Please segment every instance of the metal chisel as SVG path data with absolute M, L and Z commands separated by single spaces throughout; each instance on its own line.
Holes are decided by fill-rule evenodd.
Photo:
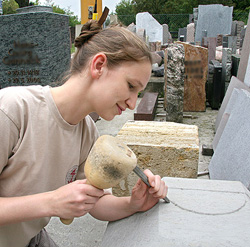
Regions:
M 137 176 L 141 178 L 144 183 L 148 186 L 151 187 L 151 185 L 149 183 L 148 178 L 138 166 L 136 166 L 133 170 L 137 175 Z M 170 203 L 170 200 L 166 197 L 162 199 L 167 203 Z

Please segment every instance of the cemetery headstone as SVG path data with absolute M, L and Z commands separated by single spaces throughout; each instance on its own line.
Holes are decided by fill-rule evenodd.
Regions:
M 231 77 L 232 59 L 232 49 L 230 48 L 223 48 L 222 51 L 222 76 L 223 90 L 221 96 L 221 103 L 224 97 L 225 91 L 227 90 Z
M 185 53 L 183 45 L 174 43 L 169 45 L 165 52 L 164 60 L 165 72 L 165 76 L 164 81 L 165 79 L 164 94 L 164 107 L 166 110 L 166 121 L 170 121 L 182 123 L 183 119 L 183 106 L 184 84 L 184 59 Z
M 220 123 L 220 122 L 225 110 L 232 93 L 232 92 L 234 88 L 248 90 L 246 91 L 250 91 L 250 88 L 247 86 L 237 78 L 234 76 L 232 76 L 230 81 L 229 86 L 227 90 L 221 105 L 216 118 L 215 126 L 215 130 L 216 132 L 218 127 Z
M 152 15 L 147 12 L 141 12 L 143 13 L 138 13 L 136 16 L 136 29 L 144 29 L 146 30 L 146 34 L 149 38 L 148 42 L 159 42 L 159 40 L 162 44 L 163 40 L 163 30 L 162 26 Z
M 196 28 L 198 19 L 198 8 L 193 8 L 193 16 L 195 28 Z
M 208 49 L 203 47 L 197 46 L 192 45 L 187 43 L 178 42 L 178 44 L 183 44 L 185 52 L 184 81 L 184 88 L 183 109 L 184 113 L 188 111 L 192 112 L 205 111 L 206 109 L 206 93 L 205 89 L 207 77 L 208 67 Z
M 242 48 L 241 57 L 239 66 L 237 76 L 239 80 L 245 83 L 245 77 L 247 69 L 247 68 L 250 69 L 248 66 L 249 62 L 250 63 L 249 59 L 250 49 L 250 14 L 249 12 L 247 27 L 246 31 Z M 249 86 L 248 83 L 247 85 Z M 249 82 L 250 84 L 250 81 Z
M 223 35 L 221 34 L 219 34 L 215 37 L 217 37 L 217 46 L 222 46 L 223 42 Z
M 3 88 L 8 86 L 27 85 L 35 84 L 44 85 L 53 85 L 65 71 L 69 68 L 70 62 L 70 43 L 69 20 L 68 16 L 45 11 L 41 12 L 39 6 L 35 6 L 34 9 L 38 12 L 33 12 L 31 7 L 28 8 L 28 13 L 23 12 L 19 14 L 7 15 L 0 16 L 0 31 L 1 35 L 0 50 L 0 78 L 1 76 L 0 87 Z
M 223 35 L 230 34 L 231 32 L 233 7 L 224 6 L 220 4 L 211 4 L 209 5 L 199 5 L 198 8 L 198 17 L 195 36 L 195 41 L 199 41 L 202 42 L 202 31 L 206 30 L 207 32 L 207 37 L 215 37 L 219 34 L 225 34 Z
M 216 57 L 216 37 L 207 37 L 208 53 L 208 64 L 212 59 L 213 61 Z
M 227 35 L 223 36 L 223 42 L 222 46 L 225 48 L 231 48 L 232 50 L 232 54 L 236 54 L 237 44 L 237 36 L 234 36 Z
M 163 45 L 165 45 L 169 44 L 173 42 L 171 32 L 170 34 L 169 28 L 167 24 L 163 24 L 162 26 L 163 30 Z
M 240 61 L 240 57 L 242 57 L 238 54 L 233 54 L 232 57 L 232 68 L 231 72 L 232 76 L 235 76 L 236 78 L 238 70 Z
M 186 27 L 184 28 L 179 28 L 178 35 L 178 40 L 185 42 L 186 42 L 187 32 L 187 28 Z M 181 39 L 182 36 L 182 41 Z
M 219 109 L 221 101 L 221 96 L 222 92 L 224 92 L 222 80 L 222 67 L 220 62 L 216 60 L 210 60 L 209 65 L 209 71 L 206 89 L 207 97 L 208 102 L 212 109 Z
M 136 29 L 136 33 L 142 40 L 146 42 L 147 37 L 146 32 L 146 30 L 142 28 L 138 29 Z
M 234 106 L 238 99 L 239 93 L 240 95 L 240 90 L 236 88 L 234 88 L 231 94 L 230 98 L 227 103 L 226 107 L 224 110 L 221 120 L 217 129 L 212 143 L 213 149 L 214 150 L 216 150 L 218 143 L 222 134 L 224 130 L 231 113 Z
M 237 100 L 234 104 L 226 125 L 221 136 L 216 149 L 213 155 L 209 165 L 209 171 L 211 179 L 227 180 L 236 181 L 240 181 L 250 190 L 250 155 L 248 147 L 249 145 L 250 132 L 249 130 L 250 114 L 249 110 L 250 104 L 250 94 L 248 91 L 241 89 L 237 98 Z
M 187 25 L 187 37 L 186 41 L 189 42 L 194 42 L 195 29 L 194 24 L 195 23 L 191 23 Z

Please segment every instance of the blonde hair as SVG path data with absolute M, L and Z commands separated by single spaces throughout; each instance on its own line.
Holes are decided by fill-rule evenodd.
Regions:
M 101 52 L 105 54 L 107 58 L 107 67 L 112 68 L 119 65 L 123 62 L 133 61 L 137 62 L 147 60 L 152 64 L 151 54 L 147 46 L 143 40 L 142 40 L 135 34 L 123 27 L 117 26 L 112 27 L 104 29 L 101 27 L 97 21 L 92 20 L 83 25 L 80 35 L 75 39 L 75 47 L 78 48 L 72 60 L 70 73 L 72 75 L 80 71 L 85 68 L 88 63 L 89 59 L 99 52 Z

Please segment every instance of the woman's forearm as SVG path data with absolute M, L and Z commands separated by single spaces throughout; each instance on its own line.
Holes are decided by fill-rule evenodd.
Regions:
M 49 216 L 52 214 L 50 205 L 51 197 L 51 192 L 46 192 L 48 193 L 44 193 L 26 196 L 18 197 L 7 197 L 9 198 L 1 197 L 0 200 L 0 226 L 15 223 L 26 221 Z
M 130 197 L 118 197 L 111 195 L 105 195 L 97 202 L 95 206 L 90 212 L 91 215 L 97 219 L 104 221 L 113 221 L 121 219 L 129 216 L 135 213 L 137 211 L 130 208 Z

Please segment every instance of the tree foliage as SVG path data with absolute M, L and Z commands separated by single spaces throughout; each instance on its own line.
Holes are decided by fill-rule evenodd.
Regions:
M 63 9 L 58 6 L 60 5 L 56 5 L 52 4 L 53 12 L 55 13 L 68 15 L 69 17 L 69 25 L 73 27 L 76 26 L 76 25 L 81 23 L 80 20 L 79 20 L 77 15 L 73 15 L 75 14 L 70 10 L 69 6 L 68 9 Z
M 131 0 L 123 0 L 117 5 L 116 6 L 116 13 L 118 16 L 120 20 L 123 24 L 127 26 L 128 25 L 131 23 L 135 23 L 135 13 L 133 4 Z
M 234 6 L 233 12 L 235 20 L 241 20 L 247 23 L 248 16 L 250 9 L 250 0 L 153 0 L 155 1 L 149 0 L 122 0 L 116 7 L 116 13 L 118 17 L 125 25 L 129 25 L 132 21 L 129 23 L 128 19 L 130 18 L 130 21 L 138 12 L 148 12 L 151 14 L 161 23 L 158 19 L 167 18 L 165 14 L 192 14 L 194 8 L 196 8 L 200 5 L 217 4 L 221 4 L 225 6 Z M 172 22 L 177 24 L 180 20 L 170 20 L 166 23 Z M 158 18 L 155 17 L 156 14 Z
M 140 12 L 148 12 L 151 14 L 183 14 L 181 13 L 189 14 L 193 14 L 193 8 L 197 8 L 199 5 L 218 4 L 222 4 L 225 6 L 233 6 L 235 11 L 242 11 L 249 12 L 250 0 L 153 0 L 155 1 L 149 0 L 122 0 L 116 7 L 116 12 L 119 16 L 122 8 L 123 16 L 126 11 L 127 15 L 131 13 L 136 14 Z
M 19 6 L 15 0 L 3 0 L 2 5 L 3 10 L 3 14 L 14 14 L 16 13 L 16 9 L 20 7 Z
M 14 14 L 16 13 L 16 9 L 20 7 L 24 7 L 32 5 L 40 5 L 40 4 L 39 0 L 34 0 L 33 2 L 25 0 L 21 1 L 22 0 L 3 0 L 3 14 Z M 47 0 L 45 4 L 52 7 L 54 13 L 64 14 L 69 16 L 69 25 L 71 26 L 75 26 L 76 24 L 80 24 L 80 20 L 79 20 L 77 15 L 73 15 L 75 14 L 69 9 L 71 8 L 66 9 L 60 8 L 59 5 L 55 5 L 52 1 L 53 0 Z
M 15 0 L 19 6 L 19 8 L 25 7 L 29 6 L 29 0 Z

